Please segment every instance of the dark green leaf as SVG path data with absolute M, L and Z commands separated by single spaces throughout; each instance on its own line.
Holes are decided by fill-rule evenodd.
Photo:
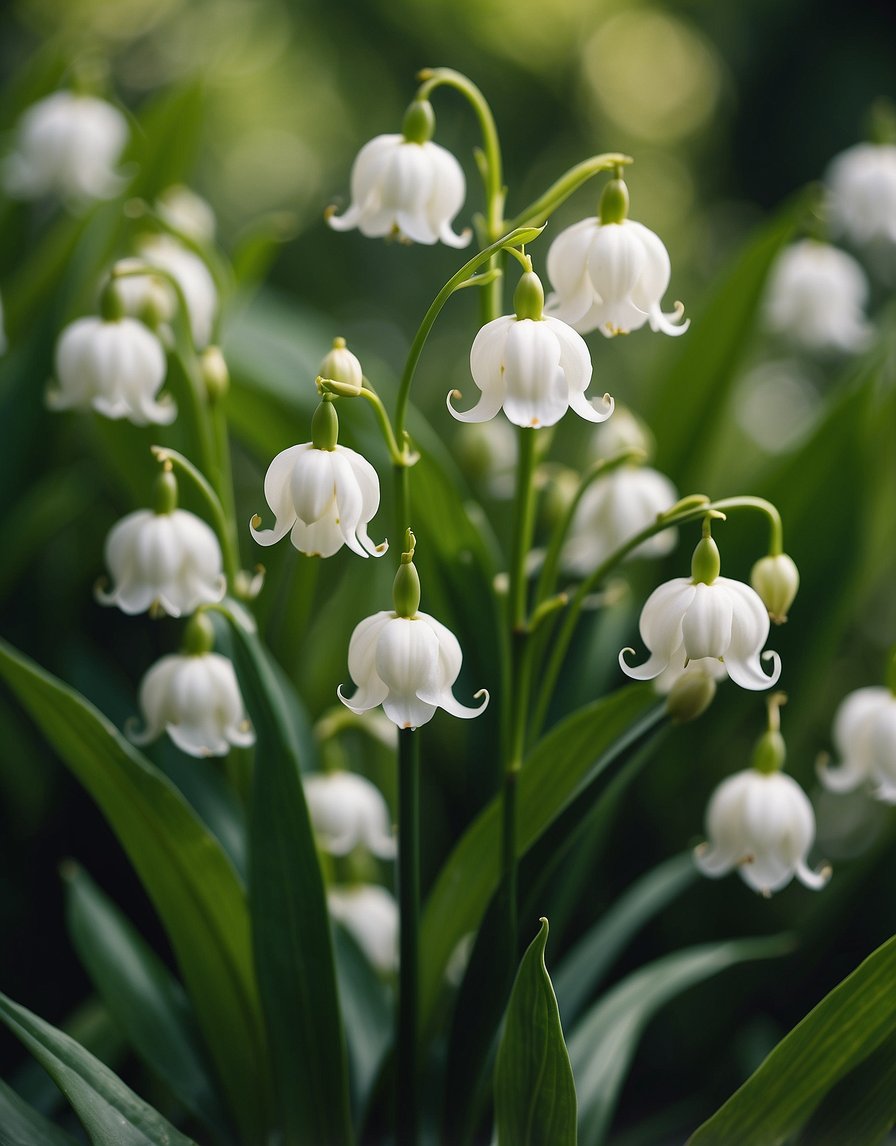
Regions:
M 576 1146 L 576 1092 L 554 992 L 544 961 L 544 954 L 548 931 L 548 921 L 542 918 L 540 932 L 525 953 L 512 990 L 495 1070 L 495 1112 L 498 1146 Z
M 51 1123 L 42 1115 L 26 1103 L 15 1091 L 0 1079 L 0 1146 L 76 1146 L 75 1140 Z
M 87 1131 L 94 1146 L 195 1146 L 192 1140 L 178 1132 L 165 1118 L 136 1095 L 109 1069 L 68 1036 L 0 994 L 0 1018 L 42 1065 L 64 1093 Z
M 165 925 L 222 1085 L 247 1144 L 262 1140 L 267 1122 L 267 1054 L 253 972 L 248 915 L 243 888 L 221 847 L 173 785 L 85 699 L 0 640 L 0 673 L 39 725 L 43 733 L 99 805 L 120 840 Z
M 347 1039 L 354 1106 L 359 1115 L 364 1111 L 383 1062 L 392 1042 L 394 1025 L 392 991 L 378 975 L 352 936 L 343 927 L 336 925 L 333 930 L 335 955 L 340 997 Z

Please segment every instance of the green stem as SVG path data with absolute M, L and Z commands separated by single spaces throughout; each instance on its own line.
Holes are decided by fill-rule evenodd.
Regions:
M 756 509 L 767 516 L 770 526 L 770 553 L 774 555 L 783 552 L 783 528 L 779 512 L 773 504 L 761 498 L 745 495 L 712 502 L 707 499 L 688 498 L 636 534 L 611 554 L 579 585 L 564 616 L 541 681 L 540 691 L 531 726 L 533 735 L 537 735 L 542 728 L 562 665 L 585 601 L 607 575 L 631 552 L 644 542 L 665 529 L 705 518 L 707 514 L 718 514 L 737 509 Z
M 515 631 L 525 626 L 527 613 L 526 590 L 527 581 L 525 567 L 527 553 L 531 545 L 534 525 L 535 501 L 533 480 L 537 450 L 537 431 L 530 428 L 518 428 L 518 455 L 511 558 L 509 599 L 511 629 Z
M 419 821 L 419 739 L 414 729 L 400 729 L 398 744 L 399 795 L 398 868 L 398 886 L 400 913 L 400 951 L 396 1051 L 396 1112 L 397 1146 L 418 1146 L 420 1124 L 418 1070 L 419 924 L 420 920 Z
M 214 399 L 209 402 L 211 421 L 215 443 L 217 464 L 214 484 L 224 514 L 228 536 L 228 548 L 236 572 L 240 567 L 239 544 L 230 445 L 226 413 L 221 399 Z
M 408 465 L 407 446 L 403 451 L 399 446 L 383 403 L 365 378 L 364 383 L 359 395 L 366 399 L 372 406 L 389 452 L 390 458 L 394 464 L 404 466 Z
M 528 225 L 541 225 L 550 217 L 551 213 L 581 186 L 594 176 L 604 171 L 615 169 L 633 162 L 631 157 L 617 153 L 604 153 L 585 160 L 572 168 L 551 185 L 545 193 L 526 207 L 512 222 L 513 227 Z

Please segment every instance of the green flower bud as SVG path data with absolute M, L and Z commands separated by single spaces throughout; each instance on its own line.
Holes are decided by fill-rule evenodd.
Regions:
M 712 584 L 719 575 L 720 571 L 720 556 L 718 548 L 711 536 L 702 537 L 695 549 L 692 559 L 692 579 L 694 583 Z
M 208 347 L 200 354 L 199 365 L 208 398 L 213 401 L 223 398 L 229 389 L 229 371 L 225 360 L 219 347 L 213 345 Z
M 163 470 L 156 478 L 153 493 L 153 504 L 154 512 L 158 515 L 170 514 L 176 509 L 178 500 L 178 483 L 169 463 L 165 463 Z
M 601 225 L 622 223 L 627 217 L 629 206 L 629 194 L 624 180 L 620 178 L 615 178 L 606 185 L 601 196 L 599 207 L 599 216 Z
M 325 391 L 345 397 L 352 397 L 360 394 L 363 384 L 363 372 L 358 358 L 347 349 L 345 338 L 338 337 L 333 340 L 332 348 L 321 363 L 319 374 L 319 387 L 323 387 Z
M 398 617 L 409 618 L 415 617 L 419 608 L 421 592 L 419 577 L 413 561 L 415 546 L 415 537 L 409 528 L 406 532 L 405 549 L 401 556 L 401 561 L 393 582 L 393 598 L 394 610 Z
M 118 322 L 125 316 L 125 307 L 124 300 L 114 278 L 109 278 L 101 292 L 100 301 L 100 313 L 104 322 Z
M 421 144 L 431 141 L 435 128 L 435 116 L 431 103 L 427 100 L 414 100 L 409 106 L 405 114 L 402 127 L 402 132 L 406 142 Z
M 205 612 L 201 610 L 191 616 L 185 629 L 182 647 L 185 654 L 193 656 L 200 656 L 212 651 L 215 644 L 215 638 L 213 625 Z
M 768 555 L 755 563 L 751 571 L 750 580 L 752 586 L 763 602 L 768 610 L 770 618 L 776 624 L 784 623 L 787 619 L 787 613 L 796 595 L 800 581 L 798 569 L 792 559 L 787 554 Z
M 318 406 L 312 418 L 311 430 L 312 434 L 312 446 L 316 449 L 330 451 L 334 450 L 338 439 L 338 417 L 332 399 L 325 396 Z
M 674 722 L 683 723 L 696 719 L 709 707 L 715 696 L 717 687 L 716 682 L 708 673 L 699 669 L 688 669 L 683 672 L 674 683 L 668 694 L 666 702 L 666 711 Z
M 513 301 L 515 313 L 518 319 L 524 319 L 541 320 L 543 316 L 544 292 L 540 279 L 533 271 L 526 271 L 521 277 L 515 291 Z
M 754 752 L 752 763 L 754 769 L 764 774 L 772 774 L 779 771 L 785 762 L 786 754 L 786 746 L 780 731 L 771 729 L 764 733 L 757 743 Z

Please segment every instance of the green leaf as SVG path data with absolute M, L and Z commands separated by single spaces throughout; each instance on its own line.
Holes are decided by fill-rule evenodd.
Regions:
M 835 1085 L 852 1074 L 854 1083 L 868 1087 L 878 1112 L 885 1101 L 891 1121 L 896 1109 L 892 1084 L 881 1093 L 882 1076 L 893 1070 L 894 1036 L 896 1029 L 896 936 L 880 947 L 815 1007 L 778 1045 L 748 1080 L 689 1140 L 690 1146 L 777 1146 L 803 1127 Z M 849 1135 L 850 1146 L 866 1141 Z M 867 1141 L 877 1141 L 873 1134 Z
M 377 974 L 351 934 L 338 924 L 333 930 L 335 956 L 341 1002 L 348 1045 L 354 1106 L 358 1116 L 364 1111 L 386 1055 L 392 1043 L 394 1026 L 392 993 L 387 985 Z
M 555 990 L 568 1027 L 577 1018 L 589 997 L 608 969 L 636 932 L 652 917 L 694 881 L 697 874 L 692 856 L 690 852 L 674 857 L 653 869 L 636 881 L 577 943 L 562 961 L 554 976 Z
M 48 1072 L 66 1096 L 88 1133 L 94 1146 L 195 1146 L 193 1140 L 180 1133 L 160 1114 L 136 1095 L 108 1068 L 68 1036 L 4 996 L 0 994 L 0 1018 Z
M 235 662 L 246 704 L 256 730 L 257 744 L 249 829 L 250 898 L 255 965 L 271 1051 L 280 1130 L 284 1144 L 330 1146 L 351 1141 L 347 1064 L 335 975 L 331 934 L 322 876 L 303 792 L 293 721 L 285 707 L 287 697 L 261 643 L 228 613 Z
M 0 1079 L 0 1146 L 76 1146 L 76 1140 L 52 1124 L 42 1115 L 31 1107 L 10 1087 Z
M 495 1118 L 499 1146 L 576 1146 L 576 1092 L 568 1053 L 564 1042 L 557 1002 L 544 960 L 544 954 L 548 933 L 548 921 L 542 917 L 540 931 L 524 955 L 511 993 L 503 1036 L 498 1053 L 495 1071 Z
M 83 697 L 0 640 L 0 672 L 55 749 L 99 805 L 125 849 L 166 928 L 222 1085 L 247 1144 L 263 1140 L 267 1123 L 267 1052 L 253 972 L 248 914 L 243 888 L 222 848 L 174 786 Z
M 611 761 L 613 749 L 651 709 L 659 716 L 655 694 L 649 685 L 632 684 L 584 708 L 553 728 L 528 755 L 520 775 L 518 789 L 517 852 L 522 856 L 585 785 L 601 773 Z M 448 960 L 462 938 L 477 929 L 499 880 L 500 799 L 494 798 L 468 828 L 448 858 L 425 905 L 421 933 L 421 1024 L 424 1032 L 432 1021 Z
M 569 1040 L 569 1049 L 579 1097 L 579 1130 L 582 1146 L 597 1146 L 602 1143 L 620 1090 L 644 1027 L 661 1006 L 690 987 L 739 962 L 782 954 L 791 948 L 787 938 L 776 938 L 730 941 L 686 949 L 660 959 L 632 973 L 598 1001 L 575 1026 Z M 724 1139 L 726 1146 L 733 1146 L 735 1139 Z
M 165 1083 L 186 1108 L 220 1136 L 228 1134 L 221 1120 L 221 1103 L 215 1094 L 194 1026 L 195 1022 L 183 989 L 122 914 L 83 871 L 73 864 L 67 864 L 62 872 L 66 886 L 69 930 L 76 950 L 97 991 L 137 1054 Z

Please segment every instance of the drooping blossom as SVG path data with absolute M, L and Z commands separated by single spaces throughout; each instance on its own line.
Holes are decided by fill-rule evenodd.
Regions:
M 398 968 L 398 936 L 399 914 L 395 898 L 384 888 L 377 885 L 356 884 L 331 886 L 327 891 L 327 902 L 331 916 L 347 929 L 374 968 L 382 975 L 389 975 Z
M 174 279 L 185 301 L 190 329 L 195 348 L 202 351 L 211 341 L 218 304 L 218 295 L 214 280 L 205 262 L 193 251 L 177 242 L 172 236 L 160 234 L 144 237 L 137 246 L 137 256 L 147 267 L 161 270 Z M 178 299 L 171 283 L 162 278 L 163 286 L 170 299 L 169 311 L 172 315 L 177 311 Z
M 396 845 L 387 804 L 380 790 L 363 776 L 343 770 L 333 772 L 307 775 L 303 778 L 304 792 L 312 825 L 319 844 L 327 852 L 334 855 L 345 855 L 360 845 L 382 859 L 392 859 L 396 853 Z
M 825 179 L 828 189 L 828 205 L 834 230 L 860 247 L 867 248 L 878 244 L 892 248 L 896 243 L 896 144 L 857 143 L 839 155 L 830 163 Z
M 847 792 L 866 784 L 875 797 L 885 803 L 896 803 L 896 695 L 889 687 L 869 685 L 852 692 L 842 701 L 835 714 L 832 737 L 840 762 L 832 766 L 826 762 L 819 765 L 819 776 L 825 787 L 834 792 Z

